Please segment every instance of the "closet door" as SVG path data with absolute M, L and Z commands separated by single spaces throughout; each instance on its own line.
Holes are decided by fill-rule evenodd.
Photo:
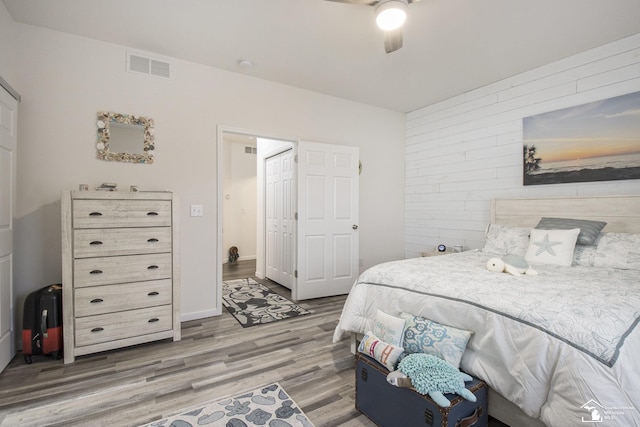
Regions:
M 0 372 L 10 362 L 15 353 L 13 320 L 14 316 L 13 296 L 13 222 L 15 195 L 15 172 L 17 137 L 16 130 L 18 101 L 0 86 Z
M 290 289 L 293 283 L 294 261 L 294 206 L 293 202 L 294 174 L 295 168 L 292 149 L 267 159 L 265 165 L 265 213 L 266 217 L 265 226 L 266 236 L 265 240 L 266 248 L 266 277 Z

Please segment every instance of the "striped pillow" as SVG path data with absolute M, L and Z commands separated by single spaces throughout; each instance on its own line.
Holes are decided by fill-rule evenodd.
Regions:
M 602 221 L 585 220 L 562 218 L 551 218 L 543 217 L 536 226 L 535 229 L 552 230 L 567 230 L 579 228 L 580 232 L 576 243 L 579 245 L 594 245 L 599 237 L 601 230 L 605 227 L 607 223 Z
M 369 331 L 363 338 L 358 348 L 358 351 L 371 357 L 385 366 L 389 371 L 393 371 L 399 358 L 404 351 L 404 349 L 385 342 L 381 340 Z

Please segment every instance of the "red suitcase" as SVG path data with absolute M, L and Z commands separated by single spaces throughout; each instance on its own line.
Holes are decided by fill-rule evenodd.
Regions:
M 47 286 L 31 293 L 27 297 L 24 304 L 23 315 L 22 341 L 24 361 L 28 364 L 32 363 L 32 355 L 51 355 L 53 359 L 58 359 L 62 356 L 63 346 L 62 313 L 62 286 L 58 284 Z

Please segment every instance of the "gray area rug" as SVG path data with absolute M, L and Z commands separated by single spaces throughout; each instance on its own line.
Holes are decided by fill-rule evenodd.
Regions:
M 272 291 L 263 285 L 258 283 L 250 278 L 245 279 L 240 279 L 223 282 L 222 299 L 223 304 L 226 308 L 244 328 L 299 316 L 311 313 L 311 312 Z
M 270 385 L 230 398 L 207 402 L 162 420 L 153 422 L 140 427 L 176 427 L 207 426 L 246 427 L 254 426 L 275 427 L 315 427 L 312 423 L 278 383 Z

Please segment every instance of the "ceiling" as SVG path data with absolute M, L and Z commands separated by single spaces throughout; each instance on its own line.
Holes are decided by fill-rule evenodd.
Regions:
M 560 59 L 640 32 L 640 0 L 421 0 L 410 5 L 404 31 L 404 48 L 390 54 L 384 52 L 382 32 L 375 26 L 374 7 L 321 0 L 2 0 L 14 21 L 43 27 L 118 44 L 168 57 L 178 58 L 375 106 L 402 112 L 407 112 Z M 238 66 L 240 58 L 253 62 L 253 67 L 246 69 Z

